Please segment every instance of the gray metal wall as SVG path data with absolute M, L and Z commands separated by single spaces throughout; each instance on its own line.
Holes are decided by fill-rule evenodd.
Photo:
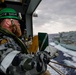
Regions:
M 30 15 L 26 14 L 26 20 L 25 18 L 26 22 L 25 20 L 26 24 L 27 34 L 28 37 L 29 35 L 33 36 L 33 32 L 32 21 L 32 15 Z

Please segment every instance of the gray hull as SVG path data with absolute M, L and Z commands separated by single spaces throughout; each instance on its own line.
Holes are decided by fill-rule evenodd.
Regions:
M 71 50 L 76 51 L 76 46 L 71 44 L 66 44 L 60 43 L 60 45 L 66 48 Z

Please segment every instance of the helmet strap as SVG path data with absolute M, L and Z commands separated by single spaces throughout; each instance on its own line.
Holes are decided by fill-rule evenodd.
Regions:
M 13 28 L 13 32 L 15 32 L 17 29 L 15 24 L 13 20 L 14 19 L 11 19 L 11 23 Z

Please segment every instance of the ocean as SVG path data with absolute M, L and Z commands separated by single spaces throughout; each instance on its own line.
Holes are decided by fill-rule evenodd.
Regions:
M 61 64 L 67 65 L 68 66 L 75 67 L 76 68 L 76 51 L 73 51 L 69 49 L 67 49 L 58 44 L 58 45 L 51 41 L 51 38 L 49 38 L 49 45 L 51 45 L 55 47 L 56 49 L 57 47 L 58 53 L 59 54 L 56 58 L 52 59 L 51 60 L 51 61 L 60 63 Z M 63 66 L 50 62 L 49 64 L 56 68 L 63 73 L 62 75 L 76 75 L 76 69 L 75 69 Z M 52 75 L 61 75 L 59 73 L 58 73 L 48 65 L 48 68 L 47 68 L 51 74 Z

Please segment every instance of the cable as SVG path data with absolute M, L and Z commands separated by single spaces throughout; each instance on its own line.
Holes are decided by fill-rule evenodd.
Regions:
M 66 75 L 65 74 L 61 72 L 61 71 L 49 64 L 48 64 L 51 68 L 55 70 L 58 74 L 62 75 Z
M 60 65 L 66 67 L 74 69 L 76 69 L 75 67 L 69 66 L 56 62 L 50 61 L 52 63 Z

